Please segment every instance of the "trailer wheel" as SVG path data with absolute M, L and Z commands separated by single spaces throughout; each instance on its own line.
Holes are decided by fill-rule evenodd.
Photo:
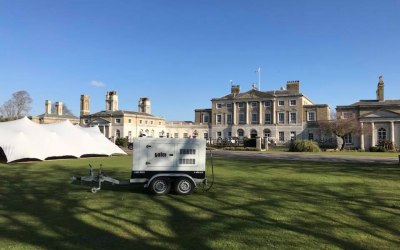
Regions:
M 154 194 L 157 195 L 162 195 L 170 193 L 171 185 L 168 179 L 164 177 L 159 177 L 152 180 L 152 181 L 149 186 L 149 191 Z
M 182 178 L 178 178 L 174 183 L 174 190 L 176 194 L 183 195 L 188 195 L 192 193 L 194 189 L 194 184 L 189 178 L 185 177 L 180 177 Z

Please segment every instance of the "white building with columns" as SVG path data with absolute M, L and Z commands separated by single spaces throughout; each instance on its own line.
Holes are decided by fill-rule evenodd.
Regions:
M 337 106 L 336 110 L 338 119 L 347 119 L 354 118 L 358 120 L 362 128 L 362 132 L 359 134 L 350 134 L 346 136 L 345 141 L 346 148 L 353 148 L 365 150 L 369 150 L 371 146 L 377 146 L 380 142 L 384 141 L 392 143 L 395 147 L 399 147 L 400 143 L 400 99 L 394 100 L 384 100 L 384 84 L 383 77 L 380 75 L 378 83 L 375 100 L 360 100 L 360 101 L 347 106 Z

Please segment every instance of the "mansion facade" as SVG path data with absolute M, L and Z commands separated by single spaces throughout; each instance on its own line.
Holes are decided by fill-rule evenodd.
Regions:
M 396 146 L 400 145 L 400 100 L 385 100 L 384 95 L 384 84 L 383 77 L 380 75 L 376 92 L 376 99 L 370 100 L 361 100 L 350 105 L 342 106 L 337 106 L 336 110 L 337 114 L 337 119 L 355 119 L 358 121 L 361 128 L 361 133 L 354 134 L 350 134 L 345 137 L 345 146 L 348 148 L 355 148 L 363 150 L 369 150 L 370 147 L 375 146 L 384 141 L 389 142 Z
M 258 137 L 265 138 L 270 138 L 279 143 L 283 143 L 295 139 L 307 139 L 316 140 L 321 138 L 321 133 L 317 122 L 329 120 L 330 116 L 330 107 L 326 104 L 315 104 L 306 96 L 300 93 L 300 81 L 288 81 L 286 87 L 279 90 L 267 91 L 259 91 L 254 87 L 249 91 L 241 93 L 239 85 L 232 85 L 230 94 L 217 98 L 211 99 L 212 109 L 199 109 L 195 110 L 195 124 L 209 124 L 210 130 L 210 137 L 215 138 L 245 137 L 252 138 Z

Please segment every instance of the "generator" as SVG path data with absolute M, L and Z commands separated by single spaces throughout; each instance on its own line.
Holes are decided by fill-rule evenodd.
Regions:
M 71 177 L 75 180 L 98 182 L 98 187 L 93 187 L 92 192 L 94 193 L 101 189 L 101 182 L 109 182 L 116 185 L 144 183 L 144 187 L 148 189 L 150 193 L 158 195 L 168 194 L 172 189 L 176 194 L 185 195 L 191 194 L 196 186 L 200 183 L 207 184 L 206 171 L 206 139 L 179 138 L 154 138 L 142 137 L 133 139 L 133 148 L 132 171 L 129 181 L 121 181 L 105 175 L 101 170 L 95 176 L 91 167 L 90 176 L 78 177 Z

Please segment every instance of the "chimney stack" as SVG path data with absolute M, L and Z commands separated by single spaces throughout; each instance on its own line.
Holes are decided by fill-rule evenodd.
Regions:
M 118 96 L 116 91 L 108 91 L 106 95 L 106 111 L 117 111 L 118 109 Z
M 80 113 L 81 117 L 83 115 L 89 115 L 90 113 L 90 97 L 87 95 L 81 95 L 80 102 Z
M 59 116 L 63 115 L 63 106 L 62 102 L 56 102 L 55 105 L 56 110 L 56 114 Z
M 51 101 L 50 100 L 46 100 L 45 103 L 45 114 L 51 114 L 51 107 L 52 109 L 51 105 Z
M 379 76 L 379 80 L 377 89 L 376 94 L 378 102 L 379 101 L 384 101 L 384 85 L 383 76 Z
M 299 80 L 294 80 L 296 81 L 287 81 L 287 84 L 286 88 L 290 94 L 298 94 L 300 93 L 299 88 L 300 83 Z
M 149 98 L 148 97 L 144 97 L 139 99 L 138 110 L 139 112 L 144 113 L 151 114 L 151 103 Z
M 240 92 L 240 85 L 232 85 L 231 88 L 231 95 L 232 93 L 234 97 L 235 96 L 239 94 Z

